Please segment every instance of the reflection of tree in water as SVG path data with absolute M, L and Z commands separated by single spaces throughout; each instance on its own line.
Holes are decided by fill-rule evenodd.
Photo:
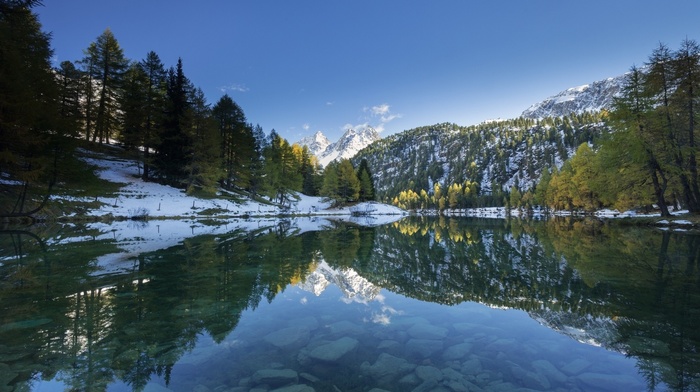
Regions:
M 578 317 L 583 325 L 590 319 L 609 320 L 599 324 L 614 329 L 600 333 L 605 345 L 638 358 L 638 365 L 653 390 L 662 382 L 677 391 L 699 390 L 700 307 L 698 253 L 700 249 L 700 236 L 656 231 L 634 227 L 621 227 L 592 220 L 556 219 L 544 222 L 432 219 L 414 218 L 377 229 L 376 253 L 370 260 L 356 263 L 355 268 L 369 280 L 393 291 L 422 300 L 451 304 L 470 301 L 522 309 L 538 315 L 545 314 L 567 320 Z
M 222 237 L 196 237 L 170 249 L 141 254 L 134 261 L 133 271 L 117 275 L 97 275 L 95 260 L 101 255 L 118 252 L 116 245 L 110 241 L 81 242 L 51 247 L 44 250 L 21 237 L 22 246 L 0 248 L 22 250 L 21 257 L 3 255 L 4 264 L 0 266 L 0 353 L 0 382 L 20 388 L 36 376 L 48 379 L 57 375 L 73 390 L 103 390 L 118 378 L 137 390 L 142 389 L 154 374 L 169 380 L 171 367 L 183 354 L 194 347 L 198 335 L 205 331 L 219 342 L 235 328 L 243 310 L 256 307 L 263 298 L 271 300 L 291 282 L 299 281 L 308 274 L 315 249 L 298 237 L 286 237 L 275 231 L 249 234 L 237 233 Z M 4 242 L 19 239 L 0 236 Z M 22 271 L 19 285 L 18 269 Z
M 302 281 L 321 257 L 336 268 L 352 268 L 374 284 L 420 300 L 448 304 L 475 301 L 494 306 L 514 307 L 542 315 L 565 315 L 561 320 L 598 318 L 608 320 L 611 330 L 606 345 L 634 356 L 651 389 L 663 383 L 681 391 L 698 390 L 698 285 L 700 237 L 628 227 L 622 228 L 591 221 L 556 220 L 528 223 L 520 221 L 410 218 L 388 226 L 365 228 L 340 225 L 331 230 L 288 237 L 292 227 L 283 225 L 257 232 L 193 238 L 174 248 L 138 255 L 130 271 L 117 275 L 97 275 L 96 259 L 119 251 L 114 241 L 87 241 L 43 247 L 27 236 L 2 236 L 0 272 L 0 381 L 20 387 L 36 376 L 61 378 L 74 390 L 103 389 L 118 378 L 138 390 L 156 374 L 168 381 L 173 364 L 194 345 L 199 334 L 207 333 L 218 343 L 234 330 L 244 309 L 255 309 L 262 299 L 272 301 L 288 284 Z

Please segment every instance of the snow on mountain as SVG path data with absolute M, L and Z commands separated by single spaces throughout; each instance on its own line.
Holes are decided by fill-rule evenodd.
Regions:
M 298 285 L 301 288 L 318 296 L 331 284 L 335 284 L 343 293 L 346 300 L 360 302 L 369 302 L 376 298 L 382 288 L 371 283 L 352 269 L 348 268 L 341 269 L 337 269 L 330 266 L 323 260 L 317 267 L 315 271 L 308 275 L 303 282 Z
M 320 131 L 317 131 L 313 136 L 309 136 L 302 139 L 296 143 L 302 146 L 307 146 L 312 154 L 316 156 L 324 152 L 331 143 L 329 139 Z
M 624 81 L 625 75 L 620 76 L 606 79 L 581 86 L 570 88 L 531 106 L 520 114 L 522 117 L 534 119 L 548 117 L 558 117 L 586 112 L 586 111 L 593 112 L 612 107 L 614 97 L 619 95 Z
M 308 146 L 310 150 L 318 159 L 320 164 L 325 167 L 332 161 L 345 158 L 351 158 L 358 152 L 372 143 L 380 139 L 379 133 L 373 128 L 368 126 L 358 130 L 353 129 L 349 129 L 343 134 L 339 140 L 331 144 L 325 136 L 319 131 L 313 136 L 302 139 L 297 144 Z M 324 140 L 326 144 L 324 148 Z

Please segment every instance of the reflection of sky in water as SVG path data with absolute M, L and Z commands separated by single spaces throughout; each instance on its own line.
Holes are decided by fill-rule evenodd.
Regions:
M 371 298 L 355 295 L 351 298 L 335 284 L 329 284 L 320 292 L 314 293 L 296 286 L 289 286 L 270 303 L 264 301 L 254 310 L 245 310 L 235 330 L 218 344 L 207 334 L 201 334 L 194 349 L 183 356 L 174 366 L 167 387 L 164 375 L 153 375 L 145 391 L 169 391 L 212 390 L 225 387 L 257 388 L 256 375 L 259 370 L 288 371 L 297 376 L 295 383 L 306 384 L 324 391 L 324 385 L 332 385 L 344 390 L 368 390 L 375 387 L 391 390 L 411 390 L 429 382 L 421 378 L 430 369 L 440 375 L 436 385 L 453 385 L 446 390 L 460 391 L 458 385 L 476 385 L 485 389 L 524 387 L 543 390 L 561 388 L 583 388 L 605 385 L 602 390 L 614 391 L 623 388 L 646 389 L 633 360 L 596 346 L 584 344 L 540 324 L 524 311 L 499 309 L 471 302 L 448 306 L 415 300 L 382 289 Z M 347 353 L 330 363 L 307 358 L 314 350 L 344 340 L 358 343 Z M 59 381 L 45 381 L 34 384 L 35 391 L 56 391 L 66 389 Z M 289 336 L 278 348 L 269 343 L 269 336 L 278 336 L 280 330 L 300 335 Z M 402 364 L 394 370 L 382 368 L 381 360 L 388 358 Z M 129 391 L 131 387 L 119 381 L 109 385 L 109 391 Z M 398 371 L 401 366 L 411 370 Z
M 128 275 L 102 275 L 101 297 L 93 309 L 114 313 L 92 354 L 75 356 L 79 365 L 55 366 L 60 370 L 53 381 L 35 381 L 31 390 L 45 391 L 66 390 L 61 381 L 75 385 L 86 375 L 97 375 L 97 382 L 111 382 L 107 391 L 130 391 L 129 377 L 143 369 L 141 381 L 150 380 L 145 391 L 271 391 L 289 384 L 308 390 L 368 391 L 374 387 L 392 391 L 432 390 L 439 387 L 446 391 L 531 389 L 536 390 L 646 390 L 647 366 L 683 365 L 693 377 L 692 362 L 677 356 L 676 331 L 691 333 L 697 322 L 681 322 L 671 316 L 694 310 L 697 300 L 669 270 L 663 277 L 672 281 L 667 291 L 655 291 L 656 273 L 647 272 L 659 256 L 626 256 L 628 238 L 610 235 L 610 239 L 588 238 L 577 232 L 555 231 L 556 244 L 570 252 L 565 262 L 559 254 L 548 254 L 551 245 L 527 234 L 445 225 L 440 242 L 433 242 L 440 228 L 424 232 L 410 221 L 404 226 L 396 225 L 371 231 L 345 228 L 284 238 L 271 232 L 249 241 L 202 239 L 146 256 L 143 273 L 137 275 L 133 259 Z M 100 324 L 85 313 L 89 291 L 61 296 L 68 301 L 58 311 L 72 315 L 80 309 L 81 339 Z M 10 319 L 4 328 L 32 328 L 42 335 L 42 320 L 52 319 L 52 307 L 45 316 Z M 667 258 L 675 261 L 691 240 L 673 237 Z M 87 369 L 93 358 L 108 368 L 104 377 Z M 647 236 L 652 249 L 663 241 L 657 237 Z M 38 285 L 33 298 L 43 298 L 43 287 Z M 567 240 L 586 245 L 581 249 L 568 246 Z M 630 352 L 630 358 L 605 348 Z M 282 381 L 265 378 L 277 372 Z M 668 367 L 667 382 L 677 369 Z M 676 305 L 684 292 L 688 302 Z M 73 324 L 69 319 L 64 329 L 72 332 Z M 596 254 L 596 261 L 581 257 Z M 66 270 L 69 280 L 74 270 Z M 656 390 L 668 389 L 663 383 Z
M 352 374 L 363 375 L 365 391 L 373 387 L 389 388 L 388 391 L 420 386 L 410 383 L 412 371 L 391 380 L 394 383 L 405 383 L 400 389 L 393 389 L 372 377 L 372 366 L 383 352 L 406 361 L 411 366 L 425 366 L 442 370 L 449 368 L 468 371 L 462 364 L 471 361 L 479 364 L 478 374 L 468 375 L 475 383 L 481 379 L 482 387 L 509 384 L 561 388 L 584 384 L 576 378 L 582 374 L 595 382 L 594 374 L 614 376 L 623 381 L 610 384 L 609 390 L 631 385 L 645 390 L 642 379 L 637 375 L 634 359 L 627 359 L 622 354 L 610 352 L 596 346 L 582 344 L 541 325 L 524 311 L 495 309 L 469 301 L 455 306 L 443 306 L 411 299 L 384 290 L 371 301 L 348 301 L 336 285 L 329 286 L 317 297 L 297 287 L 289 287 L 270 303 L 263 303 L 254 311 L 245 311 L 236 330 L 217 346 L 208 336 L 202 336 L 193 352 L 187 354 L 175 365 L 170 386 L 175 391 L 198 386 L 191 378 L 185 378 L 177 373 L 181 370 L 190 376 L 193 374 L 207 375 L 198 380 L 213 389 L 217 378 L 224 379 L 217 369 L 218 364 L 228 370 L 224 372 L 228 375 L 235 374 L 241 379 L 250 379 L 258 369 L 276 368 L 292 369 L 298 373 L 311 374 L 334 385 L 345 385 L 348 389 L 357 383 L 346 380 L 347 374 L 338 369 L 347 368 Z M 359 342 L 358 347 L 335 364 L 301 362 L 302 353 L 320 344 L 336 341 L 347 336 Z M 289 350 L 274 347 L 265 341 L 266 335 L 297 325 L 310 325 L 309 339 L 302 339 L 300 347 L 291 344 Z M 456 348 L 469 342 L 470 348 L 462 358 Z M 338 368 L 332 372 L 324 367 Z M 566 378 L 557 381 L 556 375 Z

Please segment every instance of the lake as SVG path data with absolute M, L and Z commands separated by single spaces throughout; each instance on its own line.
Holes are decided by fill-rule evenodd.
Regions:
M 390 391 L 700 391 L 700 237 L 698 233 L 631 227 L 591 220 L 556 219 L 537 221 L 409 217 L 393 223 L 372 227 L 324 221 L 325 230 L 311 230 L 306 223 L 277 220 L 192 224 L 191 237 L 154 246 L 145 233 L 168 235 L 169 222 L 130 222 L 126 232 L 104 225 L 41 226 L 26 230 L 3 231 L 0 242 L 0 391 L 215 391 L 219 392 Z

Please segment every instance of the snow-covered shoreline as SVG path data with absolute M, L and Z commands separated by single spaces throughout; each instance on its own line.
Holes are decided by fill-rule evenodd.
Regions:
M 321 197 L 313 197 L 295 193 L 288 208 L 281 208 L 273 204 L 267 204 L 249 200 L 238 203 L 222 197 L 205 199 L 188 195 L 182 190 L 156 183 L 144 181 L 138 176 L 139 169 L 135 161 L 116 158 L 100 154 L 90 153 L 91 157 L 81 158 L 87 163 L 97 168 L 98 176 L 107 181 L 123 185 L 113 197 L 84 198 L 68 198 L 64 196 L 54 196 L 53 199 L 101 203 L 100 207 L 91 210 L 80 216 L 91 218 L 127 218 L 146 217 L 150 219 L 192 219 L 243 218 L 254 217 L 259 218 L 301 216 L 334 216 L 338 219 L 345 219 L 349 216 L 358 215 L 365 217 L 371 217 L 370 221 L 385 221 L 406 216 L 407 212 L 394 206 L 373 202 L 360 203 L 351 207 L 331 208 L 331 202 Z M 77 218 L 77 213 L 63 217 L 66 219 Z

